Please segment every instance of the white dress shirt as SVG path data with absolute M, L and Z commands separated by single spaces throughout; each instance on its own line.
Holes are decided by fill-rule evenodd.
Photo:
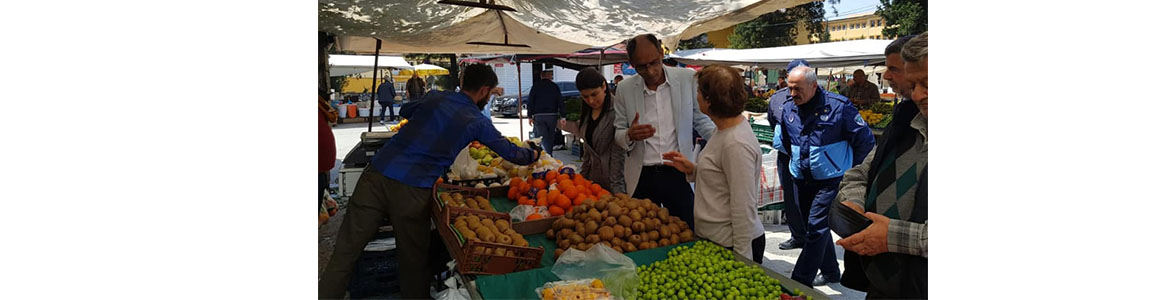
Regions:
M 670 91 L 671 81 L 664 70 L 663 75 L 665 79 L 664 83 L 658 86 L 657 91 L 644 88 L 645 110 L 639 117 L 639 124 L 651 124 L 656 130 L 654 135 L 646 139 L 646 150 L 643 154 L 643 166 L 662 165 L 663 161 L 662 154 L 671 151 L 679 151 L 678 136 L 676 129 L 672 98 Z

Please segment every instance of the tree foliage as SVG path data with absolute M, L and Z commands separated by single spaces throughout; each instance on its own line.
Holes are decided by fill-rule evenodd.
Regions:
M 804 26 L 811 41 L 814 36 L 821 41 L 829 41 L 829 35 L 824 26 L 824 2 L 815 1 L 788 9 L 776 11 L 762 15 L 755 19 L 737 25 L 729 39 L 732 48 L 757 48 L 795 45 L 798 38 L 799 31 L 797 26 Z M 838 2 L 830 0 L 831 4 Z
M 914 34 L 919 34 L 927 31 L 927 0 L 879 0 L 880 4 L 876 13 L 882 17 L 887 25 L 883 31 L 883 36 L 889 38 Z
M 687 40 L 683 40 L 678 43 L 677 50 L 699 49 L 708 48 L 713 48 L 714 46 L 707 38 L 707 34 L 703 32 L 703 34 Z

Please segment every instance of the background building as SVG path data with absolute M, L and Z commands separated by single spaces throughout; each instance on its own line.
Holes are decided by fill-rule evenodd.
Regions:
M 869 11 L 845 16 L 837 19 L 826 21 L 825 23 L 830 34 L 830 38 L 832 42 L 841 41 L 868 39 L 883 39 L 882 31 L 885 27 L 884 19 L 873 11 Z

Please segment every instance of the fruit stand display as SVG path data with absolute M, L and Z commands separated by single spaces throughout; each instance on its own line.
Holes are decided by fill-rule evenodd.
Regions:
M 638 299 L 801 299 L 830 299 L 825 294 L 763 267 L 750 260 L 705 240 L 623 253 L 638 265 Z M 550 266 L 535 269 L 498 275 L 484 275 L 475 277 L 468 286 L 473 299 L 543 299 L 533 291 L 550 282 L 561 281 L 552 271 Z M 699 272 L 704 269 L 677 267 L 686 265 L 684 260 L 698 260 L 700 256 L 710 256 L 709 260 L 703 261 L 706 272 Z M 684 285 L 692 285 L 697 290 L 679 297 L 678 291 L 683 289 Z M 667 284 L 677 288 L 671 296 L 665 294 Z M 717 289 L 724 297 L 713 297 Z M 713 270 L 724 270 L 724 274 L 715 274 Z M 709 286 L 712 297 L 705 297 Z M 727 297 L 733 290 L 738 297 Z M 709 261 L 713 267 L 705 266 Z M 718 253 L 711 256 L 705 253 Z
M 859 112 L 862 117 L 871 128 L 882 129 L 888 126 L 888 125 L 892 119 L 893 102 L 880 101 L 873 104 L 862 108 Z
M 800 288 L 783 284 L 780 279 L 770 277 L 761 266 L 736 260 L 732 251 L 707 241 L 698 241 L 693 247 L 682 246 L 669 250 L 667 259 L 638 267 L 638 276 L 640 280 L 639 293 L 641 299 L 782 299 L 809 299 Z
M 596 244 L 605 245 L 621 253 L 655 248 L 693 241 L 695 237 L 693 231 L 677 217 L 670 216 L 666 208 L 661 207 L 646 199 L 633 199 L 623 193 L 615 196 L 603 195 L 597 201 L 587 200 L 575 206 L 566 214 L 552 223 L 552 227 L 545 232 L 546 237 L 557 242 L 557 248 L 554 252 L 554 256 L 558 257 L 570 248 L 584 251 Z
M 700 296 L 717 300 L 715 292 L 731 298 L 776 299 L 806 296 L 801 291 L 814 294 L 810 298 L 827 298 L 816 291 L 768 270 L 721 247 L 699 239 L 686 224 L 663 208 L 646 199 L 636 199 L 624 194 L 613 194 L 545 154 L 533 165 L 519 166 L 508 163 L 482 145 L 474 143 L 466 149 L 467 157 L 460 158 L 449 173 L 435 185 L 433 217 L 445 244 L 454 258 L 461 277 L 473 298 L 500 299 L 611 299 L 610 295 L 596 288 L 562 282 L 551 270 L 559 257 L 569 249 L 586 250 L 598 245 L 606 246 L 634 260 L 638 265 L 641 299 L 694 299 Z M 678 266 L 691 263 L 704 266 L 680 276 Z M 663 291 L 675 286 L 687 293 L 666 295 Z M 696 289 L 681 289 L 684 283 Z M 517 138 L 513 143 L 524 146 Z M 750 283 L 753 288 L 740 288 Z
M 562 280 L 551 273 L 556 258 L 569 248 L 585 250 L 596 245 L 608 246 L 634 260 L 638 265 L 641 299 L 698 299 L 732 299 L 742 296 L 753 299 L 827 299 L 823 294 L 766 269 L 730 251 L 706 241 L 698 241 L 693 232 L 665 209 L 645 199 L 635 199 L 623 194 L 612 194 L 588 182 L 569 168 L 532 174 L 529 178 L 516 178 L 509 181 L 507 197 L 490 194 L 488 190 L 436 184 L 434 215 L 444 240 L 456 261 L 462 277 L 473 299 L 561 299 L 565 296 L 581 296 L 573 299 L 610 299 L 595 290 L 567 286 L 544 293 L 546 284 Z M 503 212 L 512 211 L 522 204 L 537 207 L 542 198 L 546 213 L 559 209 L 560 216 L 528 216 L 534 219 L 517 222 L 515 214 L 510 217 Z M 694 290 L 682 289 L 685 293 L 664 294 L 668 287 L 682 287 L 685 283 L 694 286 Z M 680 266 L 694 264 L 702 267 L 692 268 L 682 276 Z M 489 199 L 485 207 L 483 199 Z M 717 293 L 726 297 L 714 297 Z

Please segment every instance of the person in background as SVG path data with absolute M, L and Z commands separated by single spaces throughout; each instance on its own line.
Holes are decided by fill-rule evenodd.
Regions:
M 389 217 L 393 225 L 397 246 L 398 278 L 401 288 L 401 297 L 407 299 L 430 298 L 429 288 L 433 278 L 427 270 L 428 256 L 442 249 L 430 249 L 431 225 L 432 186 L 453 163 L 457 154 L 472 141 L 479 141 L 508 161 L 522 166 L 535 162 L 540 155 L 540 147 L 530 143 L 528 149 L 517 146 L 502 136 L 489 119 L 479 113 L 499 81 L 490 67 L 474 63 L 464 69 L 461 92 L 431 92 L 421 100 L 403 107 L 401 115 L 410 120 L 410 125 L 402 127 L 397 135 L 391 137 L 377 153 L 359 179 L 337 237 L 335 249 L 318 284 L 319 299 L 339 299 L 343 297 L 356 261 L 369 241 L 375 236 L 384 217 Z
M 563 114 L 565 109 L 560 88 L 552 81 L 553 73 L 551 69 L 541 71 L 541 80 L 534 83 L 530 90 L 529 97 L 528 113 L 531 117 L 529 120 L 530 125 L 534 126 L 537 136 L 542 138 L 541 143 L 543 148 L 552 151 L 556 145 L 557 131 L 557 125 Z
M 697 103 L 701 112 L 710 117 L 717 129 L 694 164 L 678 151 L 666 152 L 662 157 L 668 165 L 687 175 L 688 180 L 695 182 L 694 227 L 697 236 L 710 240 L 758 263 L 762 263 L 765 243 L 763 226 L 756 212 L 759 196 L 762 156 L 757 139 L 750 125 L 742 114 L 748 98 L 741 88 L 742 80 L 738 71 L 728 66 L 715 64 L 705 67 L 696 73 L 698 94 Z
M 839 87 L 839 91 L 842 92 L 837 94 L 841 95 L 848 95 L 850 92 L 851 87 L 854 83 L 854 79 L 848 79 L 843 87 Z
M 495 87 L 490 94 L 490 98 L 488 102 L 484 107 L 482 111 L 483 114 L 490 119 L 492 116 L 491 110 L 495 103 L 496 96 L 501 96 L 503 93 L 503 88 L 499 87 Z
M 328 100 L 328 93 L 323 90 L 319 90 L 318 101 L 319 115 L 318 138 L 318 154 L 319 158 L 318 171 L 318 193 L 319 207 L 321 204 L 325 194 L 329 187 L 330 172 L 334 166 L 336 157 L 336 147 L 335 140 L 330 123 L 337 122 L 338 114 L 337 110 L 333 109 Z
M 406 87 L 409 101 L 415 101 L 421 99 L 425 91 L 425 82 L 420 78 L 416 71 L 412 76 L 406 83 Z
M 695 157 L 692 134 L 695 130 L 705 139 L 709 139 L 717 128 L 707 115 L 700 113 L 696 104 L 695 71 L 684 68 L 665 67 L 662 63 L 663 53 L 660 41 L 651 34 L 643 34 L 626 41 L 630 64 L 638 74 L 618 85 L 615 101 L 615 139 L 628 154 L 624 164 L 624 174 L 627 188 L 634 198 L 646 198 L 667 208 L 672 216 L 677 216 L 690 226 L 694 227 L 694 193 L 684 174 L 675 168 L 665 165 L 661 155 L 675 150 L 692 162 Z
M 576 85 L 581 94 L 584 103 L 581 107 L 581 120 L 573 126 L 564 120 L 559 121 L 560 128 L 584 140 L 581 174 L 612 193 L 626 193 L 624 174 L 622 168 L 625 158 L 625 151 L 613 141 L 615 128 L 613 124 L 614 114 L 612 97 L 608 90 L 603 76 L 595 69 L 590 67 L 581 70 L 576 77 Z
M 848 91 L 844 94 L 857 108 L 868 106 L 873 104 L 880 100 L 880 94 L 877 86 L 866 79 L 867 78 L 863 70 L 858 69 L 853 72 L 853 82 Z
M 927 43 L 928 33 L 916 36 L 900 38 L 887 47 L 887 63 L 892 72 L 898 62 L 904 61 L 903 67 L 898 69 L 900 74 L 890 76 L 891 84 L 903 97 L 908 96 L 912 99 L 895 105 L 893 118 L 876 150 L 866 156 L 863 162 L 845 173 L 837 200 L 870 218 L 874 224 L 851 236 L 844 237 L 836 243 L 846 249 L 846 270 L 843 282 L 848 287 L 867 292 L 867 298 L 874 299 L 898 298 L 915 299 L 927 299 L 928 216 L 927 211 L 927 143 Z M 850 258 L 855 254 L 859 264 L 853 265 Z
M 616 95 L 617 85 L 625 78 L 621 75 L 616 75 L 613 80 L 613 82 L 610 86 L 610 87 L 609 91 L 611 95 Z
M 803 248 L 807 240 L 807 226 L 808 206 L 800 206 L 793 192 L 794 188 L 791 174 L 785 171 L 792 155 L 789 151 L 789 144 L 784 144 L 775 148 L 778 152 L 777 163 L 780 182 L 782 188 L 785 208 L 783 212 L 785 216 L 791 234 L 791 238 L 779 244 L 780 250 L 787 250 Z M 775 132 L 778 126 L 783 126 L 784 124 L 779 117 L 783 109 L 784 103 L 792 100 L 786 81 L 780 81 L 784 83 L 784 87 L 775 93 L 769 100 L 769 105 L 767 113 L 767 120 Z M 808 62 L 803 59 L 798 59 L 789 63 L 786 69 L 786 73 L 790 72 L 795 68 L 801 66 L 808 66 Z
M 787 169 L 793 178 L 794 194 L 801 207 L 809 207 L 807 218 L 807 241 L 794 267 L 792 279 L 810 286 L 823 285 L 829 282 L 840 282 L 841 275 L 828 226 L 828 215 L 832 202 L 836 197 L 841 178 L 846 170 L 862 162 L 862 158 L 874 147 L 874 137 L 857 110 L 842 96 L 828 92 L 818 86 L 815 72 L 807 66 L 798 66 L 788 73 L 790 101 L 786 101 L 778 117 L 785 125 L 777 127 L 773 147 L 778 148 L 788 145 L 791 156 Z
M 397 97 L 397 93 L 395 90 L 391 76 L 384 76 L 382 84 L 378 86 L 377 93 L 377 101 L 381 106 L 380 114 L 381 118 L 380 123 L 385 123 L 387 109 L 389 111 L 391 120 L 392 122 L 396 119 L 393 107 L 395 97 Z

